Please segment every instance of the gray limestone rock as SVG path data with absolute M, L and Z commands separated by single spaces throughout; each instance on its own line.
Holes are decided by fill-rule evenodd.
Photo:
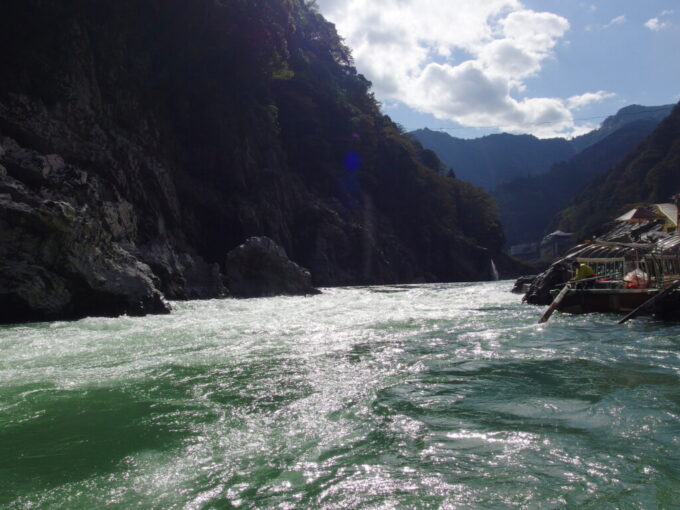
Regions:
M 73 173 L 59 156 L 45 156 L 22 147 L 8 139 L 3 139 L 4 150 L 0 161 L 11 168 L 9 175 L 0 176 L 0 323 L 80 318 L 91 315 L 113 316 L 123 314 L 169 313 L 169 307 L 154 284 L 155 277 L 149 268 L 115 242 L 105 218 L 106 214 L 98 195 L 98 183 L 93 181 L 83 195 L 83 201 L 74 198 L 69 177 Z

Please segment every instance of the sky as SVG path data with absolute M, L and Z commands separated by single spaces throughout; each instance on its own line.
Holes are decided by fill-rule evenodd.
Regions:
M 353 54 L 356 68 L 373 83 L 373 90 L 385 113 L 409 131 L 420 128 L 441 129 L 456 137 L 470 138 L 498 132 L 529 133 L 541 137 L 572 137 L 593 129 L 607 116 L 630 104 L 653 106 L 680 102 L 680 1 L 671 0 L 316 0 L 321 13 L 334 24 Z

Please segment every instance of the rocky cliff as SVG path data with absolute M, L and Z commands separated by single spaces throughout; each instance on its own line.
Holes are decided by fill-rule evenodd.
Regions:
M 438 173 L 442 163 L 417 144 L 405 139 L 390 119 L 382 115 L 366 81 L 352 66 L 351 56 L 330 24 L 301 0 L 52 0 L 7 0 L 0 7 L 0 221 L 0 322 L 102 314 L 158 312 L 168 310 L 160 294 L 172 299 L 222 296 L 225 254 L 251 236 L 268 236 L 282 246 L 293 261 L 310 270 L 315 285 L 433 281 L 481 280 L 491 277 L 491 257 L 501 257 L 502 234 L 490 199 L 475 187 Z

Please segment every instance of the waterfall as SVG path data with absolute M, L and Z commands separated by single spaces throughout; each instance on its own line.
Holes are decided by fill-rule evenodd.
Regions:
M 499 279 L 499 274 L 496 267 L 495 263 L 494 263 L 493 259 L 490 259 L 491 269 L 491 273 L 493 281 L 498 281 Z

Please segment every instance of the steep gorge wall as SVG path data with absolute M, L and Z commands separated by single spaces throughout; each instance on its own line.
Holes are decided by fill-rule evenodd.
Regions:
M 475 280 L 490 278 L 490 256 L 498 257 L 503 237 L 490 201 L 479 189 L 436 173 L 440 163 L 418 145 L 405 139 L 388 117 L 381 115 L 366 80 L 351 66 L 351 57 L 330 24 L 299 0 L 52 0 L 7 0 L 0 7 L 0 148 L 0 207 L 4 207 L 0 243 L 0 301 L 31 314 L 27 301 L 49 297 L 49 284 L 37 295 L 30 290 L 39 271 L 47 282 L 59 278 L 64 302 L 34 316 L 40 318 L 106 313 L 158 311 L 157 289 L 170 298 L 210 297 L 222 293 L 220 269 L 227 251 L 254 235 L 267 235 L 283 246 L 292 259 L 311 270 L 316 285 Z M 94 253 L 105 266 L 115 259 L 121 271 L 134 266 L 130 278 L 154 306 L 124 294 L 114 310 L 104 298 L 100 307 L 86 308 L 81 303 L 111 277 L 101 274 L 97 285 L 79 258 L 91 260 Z M 49 227 L 34 227 L 46 202 L 57 202 L 90 225 L 91 240 L 69 222 L 68 236 L 54 236 Z M 63 161 L 59 171 L 50 171 L 44 161 Z M 23 208 L 22 219 L 4 212 Z M 17 266 L 31 268 L 18 276 Z M 74 253 L 73 239 L 82 239 Z
M 680 192 L 680 105 L 676 105 L 670 115 L 664 119 L 648 137 L 629 153 L 616 165 L 597 179 L 574 199 L 571 204 L 559 213 L 558 218 L 560 228 L 577 232 L 580 237 L 590 237 L 601 233 L 614 218 L 632 208 L 642 204 L 672 202 L 672 196 Z

